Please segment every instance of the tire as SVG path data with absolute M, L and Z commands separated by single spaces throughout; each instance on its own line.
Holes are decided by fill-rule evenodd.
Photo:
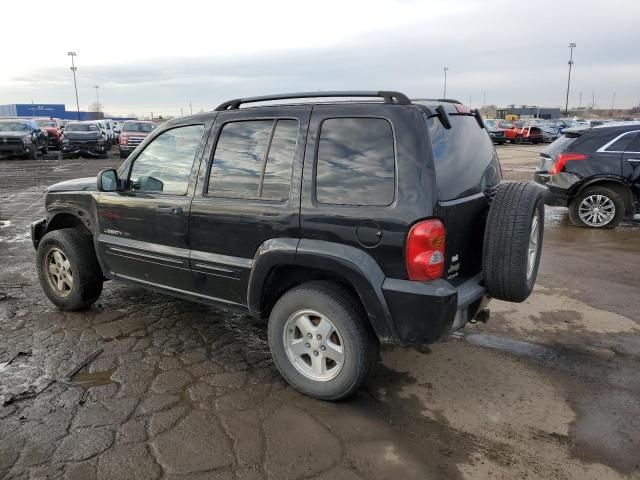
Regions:
M 500 141 L 499 140 L 498 145 L 504 145 L 505 143 L 505 141 Z
M 619 194 L 609 188 L 597 185 L 587 188 L 572 200 L 569 205 L 569 218 L 572 224 L 579 227 L 602 229 L 611 229 L 617 227 L 624 217 L 625 209 L 624 201 Z M 601 202 L 601 211 L 607 218 L 594 217 L 593 221 L 589 222 L 588 212 L 587 208 L 589 204 L 596 206 L 597 202 Z M 583 215 L 581 218 L 581 206 L 583 210 Z M 607 214 L 611 211 L 612 215 Z
M 498 190 L 492 201 L 485 229 L 483 249 L 483 263 L 484 281 L 488 294 L 494 298 L 511 302 L 522 302 L 527 299 L 534 287 L 538 271 L 542 246 L 544 223 L 544 196 L 541 188 L 531 182 L 505 182 Z
M 37 160 L 38 158 L 38 150 L 34 142 L 32 151 L 28 154 L 28 158 L 32 160 Z
M 90 238 L 74 228 L 66 228 L 47 233 L 42 239 L 37 250 L 37 268 L 40 284 L 49 300 L 61 309 L 67 311 L 83 310 L 89 307 L 99 298 L 102 291 L 103 283 L 102 273 L 96 257 L 93 245 Z M 72 286 L 65 282 L 56 282 L 60 274 L 65 274 L 64 269 L 54 276 L 49 274 L 49 265 L 54 262 L 65 267 L 72 280 Z M 68 260 L 68 264 L 61 262 L 60 258 Z M 62 258 L 56 255 L 55 251 L 62 254 Z M 62 285 L 62 289 L 57 287 L 53 284 Z
M 365 382 L 377 358 L 378 352 L 378 341 L 367 322 L 363 312 L 350 293 L 336 285 L 328 282 L 310 282 L 289 290 L 276 303 L 269 318 L 268 331 L 269 346 L 276 366 L 283 377 L 291 386 L 302 393 L 318 399 L 335 401 L 349 397 Z M 303 342 L 299 344 L 304 353 L 296 354 L 284 345 L 298 340 L 299 335 Z M 310 375 L 317 375 L 311 366 L 319 362 L 327 368 L 326 373 L 318 375 L 325 378 L 311 378 Z M 341 347 L 343 357 L 340 363 L 334 362 L 330 352 L 336 353 L 336 347 Z M 296 319 L 312 327 L 305 332 L 295 324 Z M 321 340 L 314 336 L 318 331 L 333 332 Z M 311 322 L 304 322 L 304 314 L 307 314 Z M 307 343 L 306 335 L 310 332 L 314 332 Z M 315 351 L 319 354 L 314 360 Z
M 48 143 L 45 143 L 44 147 L 43 148 L 43 155 L 48 155 L 49 151 L 49 148 Z
M 524 141 L 522 136 L 518 136 L 514 138 L 514 143 L 519 145 L 523 143 L 523 141 Z
M 120 158 L 123 159 L 127 158 L 128 155 L 125 153 L 121 151 L 119 153 Z

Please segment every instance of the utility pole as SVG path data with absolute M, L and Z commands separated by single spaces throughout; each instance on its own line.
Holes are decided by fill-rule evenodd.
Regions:
M 592 91 L 592 110 L 595 109 L 595 92 Z
M 100 86 L 96 85 L 94 87 L 96 91 L 96 99 L 97 111 L 99 114 L 100 110 L 100 106 L 99 95 L 98 91 L 99 87 Z
M 448 67 L 445 66 L 444 69 L 444 85 L 443 98 L 446 99 L 447 79 L 447 75 Z
M 190 100 L 189 104 L 190 110 L 190 114 L 193 115 L 192 103 Z
M 611 109 L 610 116 L 613 117 L 613 113 L 615 101 L 616 94 L 614 91 L 612 98 Z
M 568 79 L 566 97 L 565 111 L 565 115 L 568 115 L 568 106 L 570 87 L 571 74 L 573 62 L 572 58 L 573 50 L 576 46 L 576 43 L 571 43 L 569 44 L 570 52 L 570 58 L 568 63 L 569 67 Z
M 79 105 L 78 94 L 76 76 L 76 72 L 77 68 L 75 65 L 74 58 L 78 54 L 74 52 L 68 52 L 68 56 L 71 56 L 72 63 L 71 70 L 73 74 L 74 84 L 77 108 L 77 116 L 79 121 L 80 119 L 80 114 Z
M 579 94 L 579 108 L 581 108 L 582 98 L 582 91 L 580 91 Z

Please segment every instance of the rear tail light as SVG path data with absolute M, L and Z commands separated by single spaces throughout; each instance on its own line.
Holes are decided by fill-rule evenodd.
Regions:
M 565 166 L 568 161 L 577 161 L 586 159 L 587 155 L 583 154 L 573 153 L 560 153 L 555 156 L 555 162 L 553 166 L 549 172 L 551 175 L 555 175 L 563 171 Z
M 122 144 L 127 144 L 128 140 L 128 137 L 124 135 L 120 135 L 119 139 L 119 143 Z
M 433 219 L 419 222 L 412 227 L 409 233 L 407 240 L 405 253 L 407 270 L 409 279 L 415 281 L 427 281 L 442 278 L 444 272 L 445 256 L 445 229 L 443 223 L 439 220 Z

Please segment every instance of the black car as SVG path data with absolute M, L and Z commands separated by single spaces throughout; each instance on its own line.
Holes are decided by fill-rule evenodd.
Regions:
M 68 181 L 47 188 L 46 218 L 31 225 L 40 281 L 48 299 L 65 311 L 87 308 L 100 297 L 104 279 L 112 279 L 268 319 L 268 341 L 277 368 L 291 385 L 309 395 L 332 401 L 350 395 L 363 383 L 377 358 L 379 341 L 394 339 L 403 344 L 436 342 L 470 321 L 487 319 L 489 297 L 518 302 L 527 298 L 535 284 L 543 231 L 543 190 L 531 182 L 502 183 L 499 161 L 479 112 L 453 101 L 412 102 L 400 92 L 379 92 L 315 92 L 231 100 L 209 113 L 172 120 L 155 129 L 118 169 L 103 170 L 97 177 Z M 281 103 L 319 97 L 333 98 L 330 103 Z M 239 108 L 258 101 L 263 105 Z
M 30 120 L 16 119 L 0 119 L 0 154 L 4 154 L 8 157 L 15 156 L 23 156 L 35 160 L 38 158 L 39 153 L 48 154 L 48 145 L 47 136 L 34 121 Z
M 493 120 L 489 120 L 485 119 L 484 122 L 488 133 L 493 143 L 500 145 L 504 145 L 507 139 L 503 130 L 497 127 L 497 123 Z
M 68 158 L 80 156 L 100 156 L 105 157 L 110 146 L 108 139 L 100 124 L 92 121 L 71 121 L 65 126 L 61 141 L 63 158 Z
M 591 128 L 571 129 L 540 153 L 540 162 L 535 174 L 535 181 L 547 187 L 546 204 L 569 207 L 569 217 L 572 223 L 577 226 L 596 228 L 614 228 L 625 218 L 629 218 L 640 211 L 640 123 L 608 124 Z

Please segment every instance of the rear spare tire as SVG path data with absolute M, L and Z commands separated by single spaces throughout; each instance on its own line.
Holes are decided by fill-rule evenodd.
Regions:
M 544 223 L 544 196 L 541 188 L 531 182 L 505 182 L 499 188 L 492 201 L 485 229 L 483 249 L 483 268 L 485 285 L 490 296 L 497 299 L 513 302 L 522 302 L 529 296 L 535 284 L 537 276 L 542 246 Z

